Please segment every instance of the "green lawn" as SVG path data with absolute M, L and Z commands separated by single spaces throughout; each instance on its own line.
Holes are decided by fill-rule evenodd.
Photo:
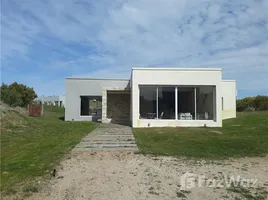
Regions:
M 30 117 L 25 114 L 15 110 L 4 111 L 5 115 L 1 121 L 2 122 L 1 131 L 1 191 L 10 189 L 11 185 L 30 180 L 37 176 L 42 176 L 49 173 L 49 172 L 60 160 L 60 158 L 82 139 L 85 135 L 91 132 L 94 128 L 96 124 L 89 122 L 66 122 L 62 120 L 64 113 L 64 109 L 59 107 L 47 106 L 44 110 L 44 117 Z
M 257 112 L 239 113 L 236 119 L 223 120 L 223 128 L 141 128 L 133 129 L 136 140 L 141 153 L 146 154 L 180 156 L 192 158 L 196 158 L 219 159 L 233 157 L 260 156 L 268 155 L 268 111 L 263 112 Z

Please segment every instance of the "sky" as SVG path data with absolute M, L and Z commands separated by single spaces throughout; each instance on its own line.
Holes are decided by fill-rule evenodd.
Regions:
M 62 95 L 66 92 L 64 78 L 69 77 L 108 78 L 130 78 L 131 67 L 197 67 L 222 68 L 223 79 L 233 79 L 237 80 L 238 97 L 261 95 L 268 95 L 268 0 L 129 0 L 1 0 L 1 81 L 8 84 L 16 81 L 33 87 L 38 95 Z

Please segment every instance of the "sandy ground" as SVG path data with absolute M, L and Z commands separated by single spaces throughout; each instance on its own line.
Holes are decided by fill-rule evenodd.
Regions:
M 236 179 L 239 174 L 242 178 L 257 179 L 257 183 L 251 188 L 245 188 L 244 193 L 252 195 L 261 195 L 264 199 L 268 199 L 268 158 L 249 158 L 220 161 L 204 161 L 200 160 L 196 161 L 169 157 L 159 157 L 145 156 L 128 152 L 76 152 L 71 154 L 69 158 L 64 160 L 58 168 L 58 172 L 56 176 L 43 185 L 41 190 L 28 198 L 35 199 L 46 200 L 57 199 L 72 200 L 79 199 L 102 200 L 132 200 L 157 199 L 162 200 L 169 199 L 207 199 L 235 199 L 236 196 L 244 200 L 243 192 L 239 192 L 229 191 L 226 187 L 220 187 L 216 185 L 211 187 L 206 186 L 208 183 L 206 179 L 212 179 L 218 182 L 223 179 L 223 174 L 230 178 L 233 174 Z M 181 176 L 187 172 L 199 175 L 204 175 L 203 182 L 201 182 L 202 187 L 184 188 L 185 184 L 181 181 Z M 200 182 L 196 179 L 195 186 Z

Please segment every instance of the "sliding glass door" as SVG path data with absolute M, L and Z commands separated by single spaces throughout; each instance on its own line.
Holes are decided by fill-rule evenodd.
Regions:
M 157 87 L 155 86 L 140 86 L 140 114 L 139 118 L 142 119 L 156 119 L 157 117 Z
M 140 86 L 140 119 L 156 119 L 197 120 L 216 120 L 216 86 Z
M 158 109 L 157 107 L 158 113 L 158 119 L 175 119 L 175 87 L 167 87 L 159 86 L 158 88 L 157 86 L 158 92 L 157 91 L 158 97 Z
M 177 87 L 177 103 L 178 107 L 177 111 L 178 115 L 178 120 L 194 120 L 195 118 L 195 88 L 193 87 Z
M 216 97 L 215 86 L 198 86 L 200 87 L 196 87 L 196 108 L 197 120 L 215 120 L 216 118 Z

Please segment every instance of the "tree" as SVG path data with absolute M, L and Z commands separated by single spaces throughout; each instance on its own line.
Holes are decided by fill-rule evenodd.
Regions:
M 22 84 L 17 84 L 19 83 L 15 82 L 9 85 L 2 83 L 1 88 L 1 101 L 2 101 L 7 104 L 14 107 L 17 106 L 24 107 L 26 106 L 34 100 L 37 96 L 34 90 L 34 89 Z

